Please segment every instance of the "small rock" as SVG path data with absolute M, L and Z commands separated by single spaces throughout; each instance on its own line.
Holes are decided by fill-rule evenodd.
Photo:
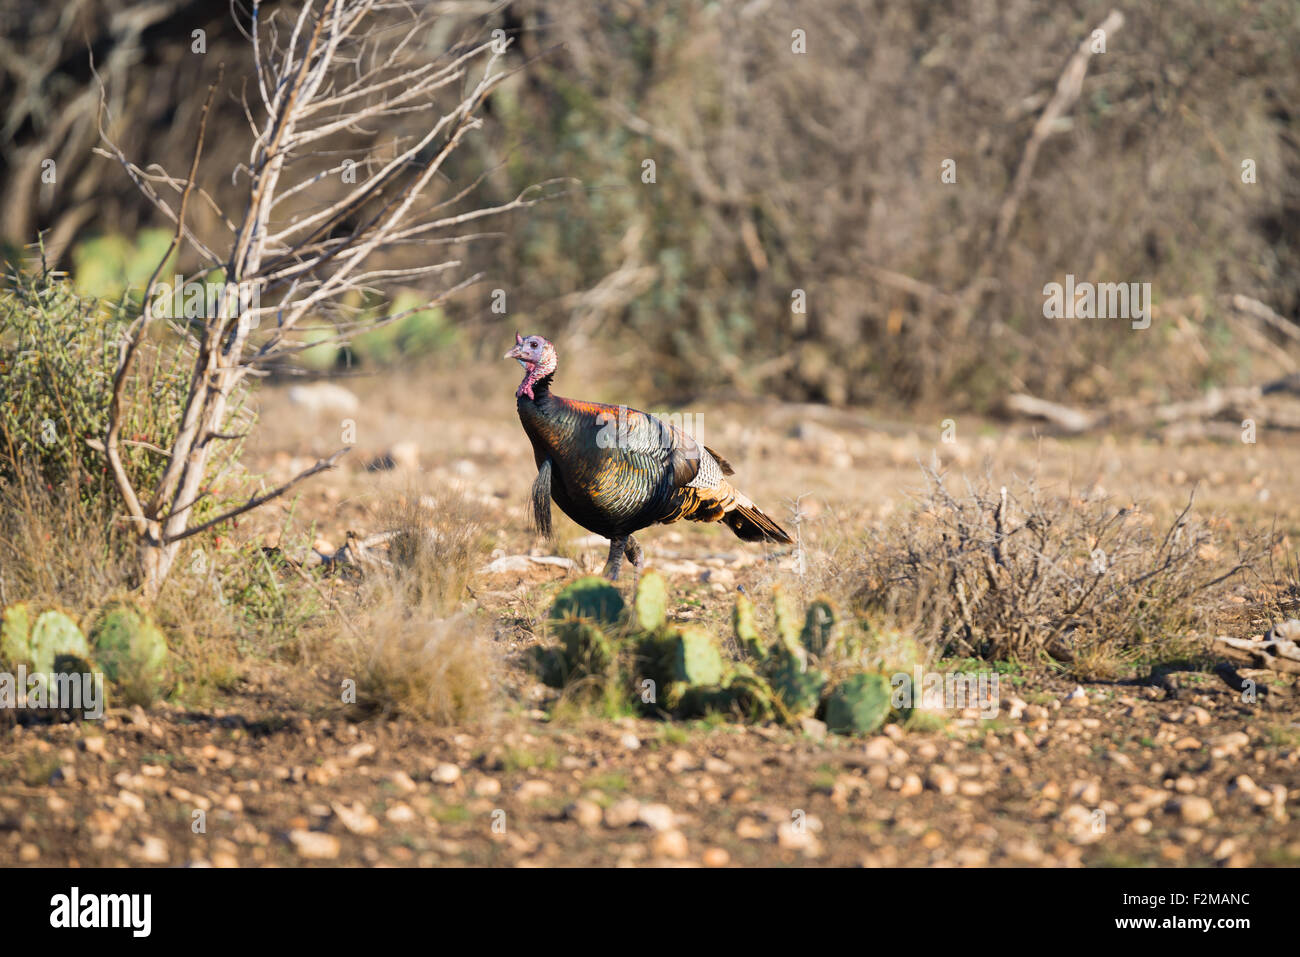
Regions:
M 817 719 L 809 717 L 804 717 L 800 723 L 804 734 L 814 741 L 823 741 L 826 737 L 828 729 L 826 723 Z
M 909 773 L 902 778 L 900 786 L 898 789 L 900 797 L 912 797 L 920 794 L 924 791 L 924 786 L 919 776 L 914 773 Z
M 296 849 L 300 857 L 309 860 L 329 860 L 336 859 L 340 852 L 340 842 L 338 838 L 329 834 L 299 828 L 292 830 L 289 834 L 289 839 Z
M 604 810 L 604 822 L 607 827 L 618 828 L 630 826 L 638 820 L 640 812 L 640 804 L 635 798 L 623 798 Z
M 501 793 L 501 783 L 495 778 L 485 777 L 478 780 L 473 787 L 474 794 L 479 797 L 493 797 Z
M 1185 796 L 1177 801 L 1177 809 L 1182 820 L 1188 824 L 1198 824 L 1209 820 L 1214 814 L 1213 806 L 1209 800 L 1203 797 L 1195 796 Z
M 679 830 L 671 829 L 656 834 L 651 844 L 651 851 L 655 856 L 676 859 L 685 858 L 689 852 L 688 842 L 684 834 Z
M 140 845 L 134 846 L 131 850 L 131 856 L 142 863 L 153 864 L 166 864 L 169 858 L 168 846 L 161 838 L 154 836 L 144 836 Z
M 958 786 L 958 780 L 956 776 L 950 769 L 943 765 L 932 765 L 927 772 L 926 782 L 928 786 L 944 795 L 951 795 L 956 793 Z
M 387 809 L 385 816 L 390 823 L 399 824 L 403 824 L 410 823 L 415 820 L 417 816 L 414 810 L 408 805 L 404 803 L 398 803 Z
M 1216 736 L 1210 740 L 1211 756 L 1215 758 L 1232 757 L 1249 744 L 1249 737 L 1246 733 L 1238 731 Z
M 820 845 L 810 825 L 811 817 L 800 827 L 791 821 L 782 822 L 777 828 L 777 843 L 782 849 L 798 851 L 809 857 L 817 856 L 820 852 Z
M 550 793 L 552 788 L 549 782 L 539 779 L 531 779 L 522 783 L 516 790 L 516 794 L 521 800 L 530 801 Z
M 603 812 L 600 806 L 591 800 L 581 798 L 568 805 L 565 809 L 566 817 L 577 822 L 580 826 L 591 829 L 597 826 L 602 822 Z
M 377 833 L 380 828 L 378 820 L 367 812 L 361 802 L 357 801 L 350 808 L 337 802 L 330 805 L 331 809 L 348 831 L 361 836 L 367 836 Z
M 673 828 L 676 816 L 671 808 L 664 804 L 646 804 L 639 807 L 637 820 L 656 831 L 665 832 Z
M 641 747 L 641 743 L 639 739 L 636 735 L 629 732 L 622 735 L 619 740 L 620 745 L 627 750 L 636 750 Z
M 23 843 L 19 850 L 19 861 L 25 863 L 32 863 L 38 861 L 41 855 L 40 849 L 37 845 L 30 843 Z
M 448 763 L 441 763 L 435 767 L 430 776 L 433 783 L 448 785 L 456 783 L 461 778 L 461 773 L 460 768 L 456 765 Z
M 399 770 L 394 772 L 390 775 L 388 780 L 400 791 L 408 794 L 417 790 L 417 786 L 412 778 L 405 771 Z
M 726 867 L 730 862 L 730 853 L 723 848 L 717 847 L 711 847 L 706 850 L 702 856 L 702 862 L 705 867 Z

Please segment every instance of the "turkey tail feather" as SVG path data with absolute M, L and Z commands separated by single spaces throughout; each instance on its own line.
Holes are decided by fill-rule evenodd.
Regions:
M 540 464 L 537 477 L 531 489 L 532 523 L 536 533 L 549 539 L 553 537 L 552 526 L 551 500 L 552 464 L 550 457 Z
M 792 545 L 792 540 L 786 532 L 768 516 L 755 506 L 738 505 L 733 509 L 727 512 L 723 520 L 742 541 L 770 541 Z

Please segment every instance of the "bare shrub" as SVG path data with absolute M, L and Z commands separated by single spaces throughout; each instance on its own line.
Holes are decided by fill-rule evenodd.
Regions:
M 864 606 L 914 620 L 917 632 L 944 653 L 1021 661 L 1048 658 L 1068 664 L 1077 673 L 1109 672 L 1119 660 L 1152 660 L 1193 652 L 1222 596 L 1218 587 L 1251 566 L 1262 553 L 1259 543 L 1249 543 L 1232 558 L 1209 525 L 1192 513 L 1192 501 L 1166 525 L 1137 505 L 1118 507 L 1104 500 L 1045 494 L 1033 480 L 996 491 L 968 486 L 965 494 L 953 494 L 944 476 L 927 468 L 928 490 L 917 513 L 896 526 L 878 551 L 868 552 L 860 572 L 866 577 L 855 598 Z

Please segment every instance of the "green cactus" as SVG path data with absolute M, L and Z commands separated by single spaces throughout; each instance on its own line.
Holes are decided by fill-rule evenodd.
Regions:
M 642 655 L 646 660 L 647 674 L 666 690 L 676 683 L 684 683 L 689 686 L 720 685 L 724 672 L 722 658 L 713 635 L 703 627 L 687 626 L 648 636 L 643 643 Z
M 799 638 L 799 627 L 793 601 L 780 584 L 773 587 L 773 600 L 778 648 L 799 662 L 800 668 L 806 665 L 807 653 Z
M 634 616 L 636 625 L 643 631 L 653 631 L 663 627 L 667 619 L 668 595 L 665 579 L 657 572 L 648 571 L 641 575 L 637 586 L 634 604 Z
M 745 594 L 738 594 L 733 612 L 733 628 L 738 644 L 754 659 L 761 662 L 767 658 L 768 650 L 756 624 L 753 602 Z
M 891 688 L 889 680 L 883 673 L 866 672 L 851 676 L 834 687 L 826 699 L 825 720 L 829 730 L 836 733 L 863 735 L 873 733 L 885 723 L 891 708 Z
M 5 608 L 0 613 L 0 662 L 13 668 L 20 664 L 29 664 L 31 657 L 30 639 L 31 621 L 31 612 L 26 602 L 17 602 Z
M 834 646 L 836 618 L 833 607 L 828 599 L 820 598 L 808 606 L 804 624 L 801 634 L 801 643 L 810 654 L 823 658 Z
M 748 721 L 758 723 L 771 720 L 776 715 L 776 706 L 772 689 L 766 681 L 751 672 L 739 672 L 727 682 L 725 689 L 730 697 L 732 712 L 738 714 Z
M 91 658 L 90 649 L 85 637 L 74 621 L 61 611 L 49 610 L 37 617 L 31 629 L 30 654 L 32 671 L 50 673 L 54 671 L 55 659 L 60 655 L 71 655 L 83 659 Z
M 556 621 L 566 618 L 583 618 L 602 625 L 615 625 L 620 621 L 624 608 L 624 602 L 618 590 L 605 579 L 594 576 L 587 576 L 574 582 L 561 591 L 552 607 L 550 614 L 551 620 Z
M 827 676 L 819 670 L 801 667 L 798 660 L 788 655 L 782 655 L 766 676 L 776 696 L 792 718 L 811 716 L 816 711 L 823 690 L 827 683 Z
M 563 645 L 569 672 L 581 674 L 604 674 L 616 658 L 615 646 L 599 626 L 587 620 L 578 618 L 565 618 L 557 625 L 556 632 Z
M 117 604 L 108 607 L 100 614 L 90 632 L 95 659 L 111 681 L 134 680 L 155 681 L 160 678 L 167 656 L 167 644 L 162 632 L 147 615 L 127 604 Z
M 530 650 L 534 666 L 542 682 L 552 688 L 563 689 L 567 683 L 569 672 L 568 663 L 563 652 L 559 648 L 543 645 L 535 645 Z

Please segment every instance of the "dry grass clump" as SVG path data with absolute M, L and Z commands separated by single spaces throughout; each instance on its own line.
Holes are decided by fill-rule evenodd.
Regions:
M 470 577 L 483 562 L 487 550 L 481 512 L 469 499 L 453 490 L 430 496 L 408 494 L 396 502 L 387 513 L 385 525 L 396 532 L 389 544 L 389 563 L 373 569 L 362 586 L 356 634 L 357 706 L 365 712 L 421 717 L 444 725 L 477 721 L 490 713 L 497 696 L 499 659 L 487 620 L 466 605 Z
M 1222 604 L 1224 583 L 1251 568 L 1264 551 L 1261 542 L 1248 543 L 1231 556 L 1210 525 L 1193 514 L 1191 502 L 1169 522 L 1159 522 L 1137 505 L 1119 507 L 1102 500 L 1045 494 L 1033 480 L 997 490 L 967 486 L 965 494 L 953 494 L 942 475 L 927 469 L 929 488 L 917 513 L 895 527 L 879 550 L 867 554 L 860 570 L 866 580 L 855 596 L 863 606 L 913 618 L 916 632 L 943 654 L 1023 661 L 1050 658 L 1083 675 L 1111 674 L 1121 662 L 1168 660 L 1192 654 Z
M 491 643 L 491 636 L 482 619 L 468 613 L 427 620 L 394 606 L 388 606 L 367 616 L 363 626 L 371 641 L 359 666 L 357 704 L 365 712 L 421 717 L 440 724 L 461 724 L 480 719 L 491 712 L 496 690 L 494 672 L 499 663 Z

